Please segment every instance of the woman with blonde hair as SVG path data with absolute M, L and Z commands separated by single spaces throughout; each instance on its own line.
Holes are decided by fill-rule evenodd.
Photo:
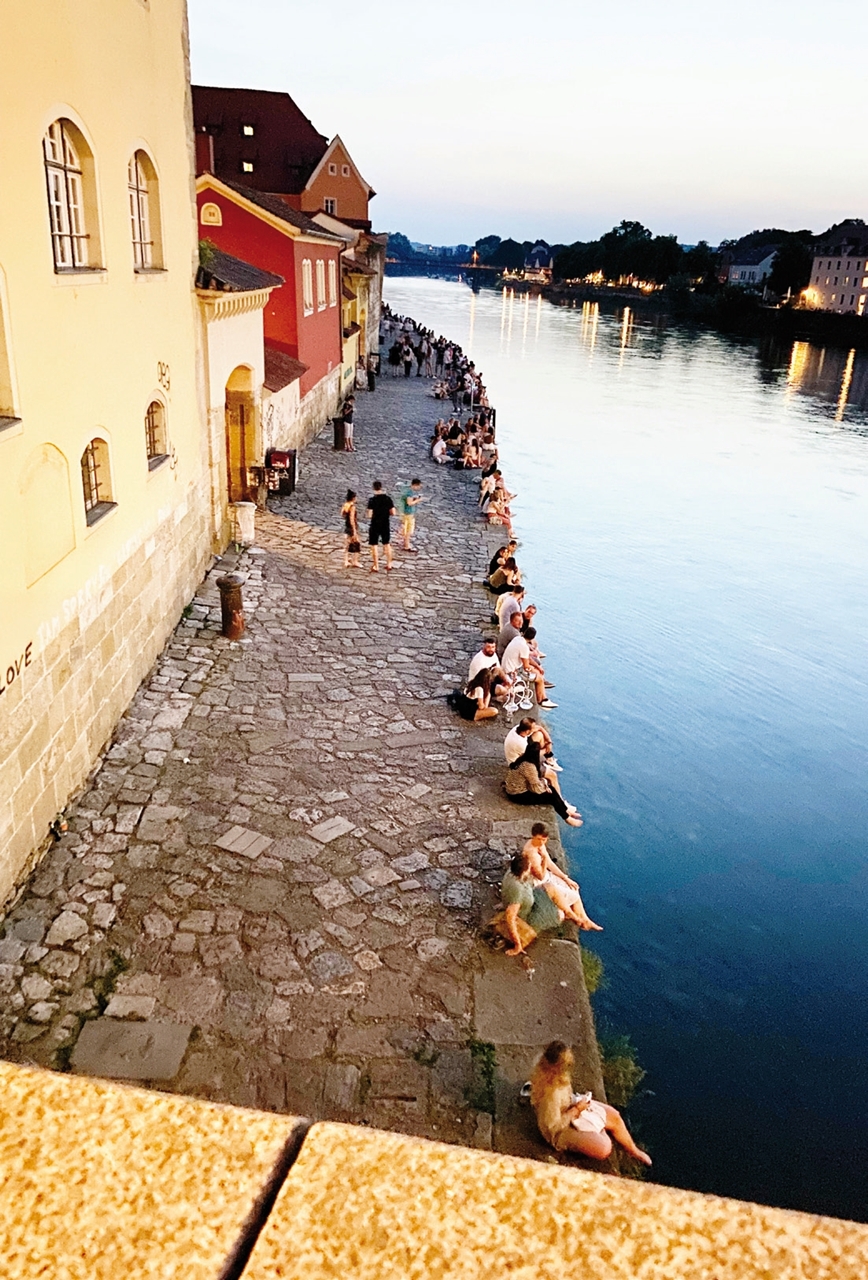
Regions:
M 574 1151 L 596 1159 L 605 1160 L 612 1152 L 612 1137 L 633 1158 L 648 1166 L 652 1163 L 651 1158 L 635 1144 L 619 1112 L 614 1108 L 593 1099 L 591 1093 L 574 1095 L 571 1074 L 574 1061 L 572 1050 L 562 1042 L 556 1041 L 549 1044 L 534 1068 L 531 1078 L 530 1099 L 540 1132 L 547 1143 L 557 1151 Z

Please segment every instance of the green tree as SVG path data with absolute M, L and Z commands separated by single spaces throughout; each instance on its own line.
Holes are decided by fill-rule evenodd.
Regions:
M 585 242 L 579 241 L 563 249 L 555 255 L 553 271 L 555 278 L 562 280 L 569 279 L 581 279 L 601 269 L 603 258 L 601 241 Z
M 474 246 L 478 253 L 481 260 L 486 261 L 498 248 L 502 242 L 501 237 L 494 235 L 490 235 L 481 238 L 476 241 Z
M 789 235 L 776 253 L 769 279 L 769 287 L 780 295 L 785 295 L 788 290 L 793 294 L 797 294 L 809 283 L 813 264 L 814 252 L 813 237 L 807 232 L 796 232 Z
M 392 256 L 402 261 L 412 260 L 417 256 L 408 239 L 405 235 L 399 232 L 389 233 L 387 252 Z
M 492 252 L 486 260 L 487 264 L 505 269 L 518 270 L 522 268 L 524 264 L 526 253 L 524 245 L 512 239 L 506 239 Z
M 695 246 L 684 252 L 683 267 L 684 272 L 693 279 L 705 284 L 712 279 L 716 279 L 718 260 L 717 256 L 706 241 L 702 240 Z

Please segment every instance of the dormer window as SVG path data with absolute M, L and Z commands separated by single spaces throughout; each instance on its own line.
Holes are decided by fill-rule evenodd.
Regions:
M 253 137 L 255 133 L 255 127 L 251 124 L 243 124 L 241 128 L 242 135 L 248 137 Z
M 252 161 L 241 161 L 241 172 L 248 174 L 253 173 L 254 169 L 254 165 Z

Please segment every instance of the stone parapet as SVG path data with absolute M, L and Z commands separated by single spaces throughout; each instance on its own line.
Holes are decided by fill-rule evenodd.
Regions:
M 38 1275 L 63 1276 L 71 1280 L 115 1280 L 121 1276 L 171 1280 L 279 1280 L 350 1276 L 355 1280 L 500 1280 L 506 1275 L 555 1280 L 574 1275 L 594 1280 L 752 1280 L 760 1275 L 785 1280 L 861 1280 L 868 1268 L 868 1226 L 780 1210 L 360 1128 L 271 1115 L 0 1064 L 4 1102 L 0 1139 L 5 1194 L 0 1222 L 0 1268 L 5 1280 L 29 1280 Z

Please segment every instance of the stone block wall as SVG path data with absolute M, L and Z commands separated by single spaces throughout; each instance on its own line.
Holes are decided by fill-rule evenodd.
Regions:
M 314 439 L 329 419 L 337 413 L 340 402 L 341 370 L 339 366 L 318 383 L 300 402 L 293 442 L 288 447 L 300 449 Z
M 155 661 L 207 567 L 211 553 L 210 495 L 204 485 L 189 488 L 186 499 L 168 513 L 159 526 L 128 553 L 118 567 L 64 601 L 58 615 L 40 628 L 29 652 L 29 661 L 5 689 L 0 723 L 0 903 L 7 901 L 47 847 L 51 821 L 83 783 L 139 685 Z

